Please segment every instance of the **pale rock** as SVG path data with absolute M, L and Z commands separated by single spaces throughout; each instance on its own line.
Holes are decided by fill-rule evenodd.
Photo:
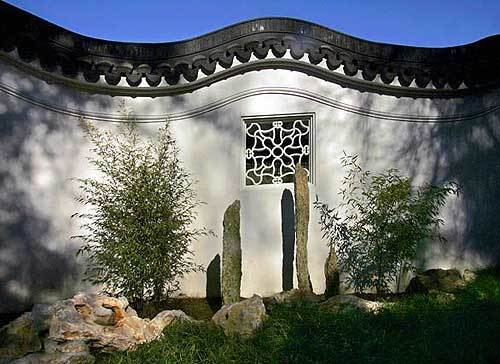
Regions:
M 164 328 L 176 320 L 189 320 L 188 316 L 181 311 L 164 311 L 160 313 L 152 320 L 142 319 L 137 316 L 128 315 L 125 308 L 128 304 L 126 300 L 103 296 L 91 295 L 77 295 L 73 299 L 57 302 L 54 306 L 54 311 L 48 337 L 49 340 L 61 343 L 73 341 L 84 341 L 92 348 L 96 348 L 106 352 L 129 350 L 135 346 L 159 338 Z
M 473 282 L 477 278 L 477 274 L 474 272 L 468 269 L 465 269 L 463 275 L 463 279 L 466 284 Z
M 314 303 L 317 303 L 321 301 L 322 297 L 315 294 L 311 292 L 306 291 L 302 291 L 298 289 L 292 289 L 292 290 L 280 292 L 264 298 L 263 299 L 266 309 L 271 310 L 275 304 L 289 304 L 295 302 L 302 301 Z
M 261 327 L 266 316 L 266 310 L 262 299 L 263 298 L 255 294 L 254 296 L 236 303 L 225 305 L 218 311 L 215 314 L 212 319 L 215 324 L 221 327 L 226 335 L 238 335 L 245 338 L 253 336 L 257 329 Z
M 129 305 L 125 311 L 128 316 L 138 316 L 137 312 L 130 306 Z
M 366 312 L 374 313 L 378 313 L 385 305 L 380 302 L 371 301 L 363 299 L 353 295 L 336 295 L 321 303 L 319 308 L 326 310 L 330 312 L 337 313 L 341 312 L 345 310 L 353 309 L 357 309 Z
M 44 341 L 44 349 L 45 353 L 69 353 L 88 352 L 89 348 L 86 342 L 77 340 L 64 342 L 58 342 L 48 339 Z
M 11 362 L 11 364 L 95 364 L 95 358 L 88 352 L 78 352 L 76 353 L 36 353 L 28 355 L 24 357 Z

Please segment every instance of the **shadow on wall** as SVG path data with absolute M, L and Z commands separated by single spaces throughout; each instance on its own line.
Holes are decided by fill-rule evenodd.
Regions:
M 376 127 L 378 121 L 373 119 L 360 123 L 361 127 L 356 131 L 361 141 L 360 159 L 370 164 L 377 159 L 385 159 L 382 164 L 386 167 L 396 167 L 415 179 L 419 184 L 425 181 L 435 184 L 440 184 L 450 181 L 456 181 L 462 188 L 462 194 L 445 216 L 445 224 L 442 231 L 448 242 L 441 246 L 436 243 L 429 245 L 421 251 L 418 263 L 419 268 L 432 267 L 439 264 L 459 267 L 485 265 L 500 265 L 500 114 L 496 111 L 480 118 L 448 123 L 403 123 L 390 125 L 388 148 L 383 150 L 383 154 L 373 158 L 373 150 L 382 136 Z M 452 115 L 456 113 L 467 113 L 467 99 L 462 105 L 451 102 L 429 102 L 428 112 L 437 112 L 439 116 Z M 485 105 L 482 96 L 470 100 L 475 110 L 481 110 L 492 105 Z M 398 112 L 398 106 L 395 102 L 393 112 Z
M 221 305 L 222 300 L 221 283 L 221 262 L 220 255 L 216 254 L 209 264 L 207 268 L 206 275 L 206 298 L 208 303 L 212 310 L 217 310 Z
M 285 189 L 282 194 L 281 205 L 281 220 L 282 242 L 283 261 L 282 262 L 282 290 L 287 291 L 293 289 L 294 258 L 295 248 L 295 220 L 294 203 L 292 193 L 289 189 Z
M 11 96 L 1 93 L 0 99 L 0 313 L 18 312 L 28 309 L 33 302 L 42 302 L 60 298 L 61 294 L 71 295 L 81 276 L 81 268 L 75 257 L 76 246 L 70 242 L 70 214 L 65 210 L 72 209 L 72 205 L 64 202 L 73 200 L 69 178 L 75 176 L 77 164 L 74 160 L 82 145 L 81 134 L 78 129 L 77 122 L 37 107 Z M 59 92 L 52 97 L 61 105 L 66 105 L 71 101 L 69 95 Z M 36 97 L 44 92 L 40 83 L 34 83 L 28 86 L 32 95 Z M 55 93 L 60 88 L 50 88 Z M 99 107 L 106 107 L 103 101 Z

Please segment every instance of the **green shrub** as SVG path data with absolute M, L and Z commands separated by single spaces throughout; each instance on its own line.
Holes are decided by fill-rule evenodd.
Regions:
M 134 301 L 142 301 L 152 298 L 159 301 L 178 289 L 178 280 L 185 274 L 203 269 L 192 260 L 191 243 L 197 238 L 208 233 L 207 229 L 195 229 L 190 227 L 196 218 L 196 209 L 201 203 L 197 198 L 193 187 L 194 181 L 184 168 L 178 156 L 178 149 L 167 123 L 160 129 L 155 137 L 144 141 L 140 137 L 137 124 L 128 120 L 120 126 L 118 133 L 100 130 L 90 122 L 82 121 L 85 133 L 92 145 L 89 161 L 99 174 L 97 178 L 78 179 L 81 191 L 78 201 L 88 206 L 88 210 L 73 214 L 80 220 L 83 233 L 75 237 L 82 239 L 84 243 L 78 253 L 83 254 L 89 259 L 85 278 L 92 283 L 104 285 L 104 290 L 117 295 L 123 295 Z
M 439 212 L 449 194 L 459 194 L 457 184 L 451 183 L 440 186 L 428 184 L 414 188 L 411 178 L 403 176 L 395 169 L 390 169 L 380 174 L 374 175 L 362 169 L 357 161 L 357 156 L 349 156 L 344 153 L 341 162 L 347 173 L 343 181 L 340 193 L 342 200 L 337 208 L 332 208 L 316 199 L 314 206 L 320 213 L 320 223 L 324 238 L 327 238 L 329 246 L 335 249 L 341 270 L 346 274 L 346 284 L 357 292 L 370 288 L 376 288 L 378 294 L 389 290 L 389 285 L 411 267 L 411 263 L 415 256 L 418 244 L 423 241 L 436 238 L 442 239 L 438 230 L 443 221 L 439 216 Z

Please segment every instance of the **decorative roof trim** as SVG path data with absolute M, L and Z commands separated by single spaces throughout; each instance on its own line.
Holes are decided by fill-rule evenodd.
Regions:
M 412 123 L 447 123 L 462 122 L 487 116 L 500 110 L 500 103 L 494 104 L 478 110 L 448 115 L 439 115 L 431 116 L 415 114 L 401 114 L 364 108 L 339 101 L 332 98 L 302 89 L 283 87 L 259 87 L 242 91 L 200 106 L 191 109 L 173 113 L 155 114 L 134 114 L 133 118 L 136 123 L 161 123 L 167 121 L 180 121 L 195 118 L 220 109 L 232 104 L 252 97 L 264 95 L 282 95 L 295 97 L 314 102 L 327 107 L 380 120 L 385 120 Z M 46 110 L 71 117 L 89 119 L 94 121 L 118 123 L 123 122 L 123 116 L 119 113 L 105 113 L 71 108 L 67 106 L 59 105 L 34 98 L 30 95 L 18 90 L 10 85 L 0 82 L 0 91 L 10 96 Z
M 61 83 L 86 92 L 126 96 L 159 96 L 183 94 L 231 77 L 252 71 L 266 69 L 281 69 L 297 71 L 353 89 L 400 97 L 451 98 L 479 92 L 500 85 L 500 34 L 467 45 L 443 48 L 426 48 L 384 44 L 358 39 L 312 23 L 290 18 L 266 18 L 251 20 L 230 26 L 214 32 L 184 41 L 164 43 L 124 43 L 91 38 L 64 29 L 6 3 L 0 1 L 0 59 L 49 82 Z M 118 86 L 123 77 L 129 86 Z M 241 64 L 233 66 L 235 57 Z M 283 58 L 288 53 L 292 58 Z M 336 71 L 342 65 L 342 72 Z M 179 82 L 182 76 L 186 82 Z M 219 65 L 223 70 L 215 69 Z

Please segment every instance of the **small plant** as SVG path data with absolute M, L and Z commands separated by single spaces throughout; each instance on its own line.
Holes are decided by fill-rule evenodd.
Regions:
M 340 189 L 341 203 L 335 208 L 331 208 L 325 203 L 320 202 L 317 197 L 313 207 L 320 212 L 320 223 L 324 238 L 328 239 L 328 245 L 336 251 L 341 271 L 345 273 L 347 286 L 358 292 L 374 287 L 378 294 L 389 291 L 389 285 L 396 280 L 399 284 L 399 279 L 404 272 L 411 268 L 419 243 L 429 239 L 445 240 L 439 233 L 439 227 L 444 222 L 439 216 L 440 209 L 444 204 L 448 195 L 459 193 L 458 186 L 453 182 L 440 186 L 428 184 L 417 187 L 413 187 L 411 178 L 400 175 L 397 169 L 390 169 L 378 175 L 373 175 L 359 166 L 357 156 L 349 156 L 344 153 L 340 163 L 348 170 Z
M 81 120 L 86 135 L 92 144 L 90 162 L 100 174 L 99 178 L 79 178 L 81 193 L 77 200 L 90 208 L 86 211 L 73 214 L 82 221 L 80 226 L 85 233 L 74 237 L 82 239 L 84 243 L 78 252 L 88 257 L 88 266 L 85 272 L 87 280 L 94 284 L 102 284 L 109 293 L 126 296 L 131 300 L 141 302 L 148 299 L 158 302 L 167 297 L 179 287 L 178 279 L 188 273 L 201 270 L 201 266 L 195 264 L 192 258 L 191 243 L 199 237 L 211 233 L 205 229 L 190 228 L 196 217 L 196 208 L 201 204 L 193 188 L 194 181 L 181 164 L 178 155 L 178 149 L 167 122 L 158 132 L 155 138 L 142 141 L 136 124 L 128 117 L 115 134 L 109 131 L 101 131 L 91 123 Z

